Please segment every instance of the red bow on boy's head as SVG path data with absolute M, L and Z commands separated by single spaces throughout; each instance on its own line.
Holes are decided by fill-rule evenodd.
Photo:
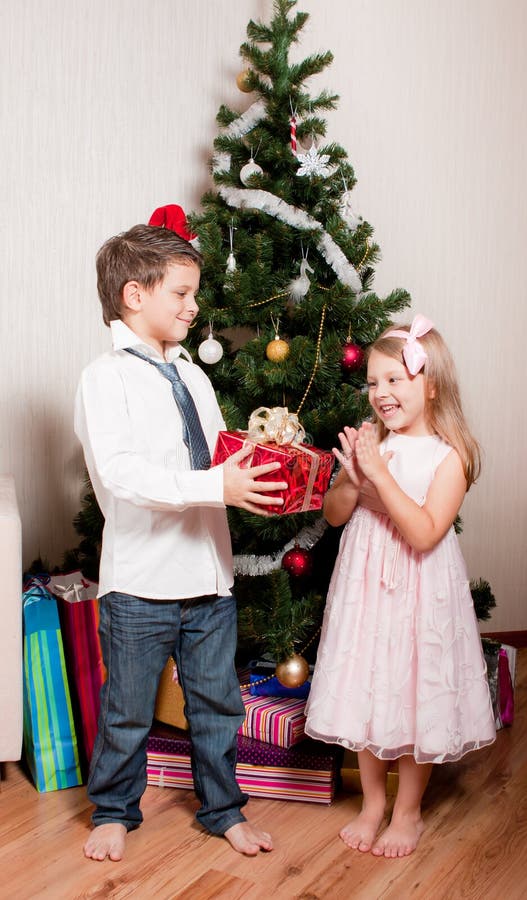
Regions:
M 184 211 L 180 205 L 170 204 L 165 206 L 157 208 L 152 214 L 148 223 L 149 225 L 165 227 L 170 229 L 186 240 L 191 241 L 197 236 L 188 231 L 186 216 Z

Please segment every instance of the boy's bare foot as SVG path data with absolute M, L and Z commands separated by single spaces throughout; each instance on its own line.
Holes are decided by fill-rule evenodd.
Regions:
M 384 807 L 379 810 L 373 809 L 368 811 L 363 809 L 359 815 L 340 830 L 339 835 L 344 842 L 348 846 L 353 849 L 357 849 L 362 852 L 366 852 L 370 851 L 384 816 Z
M 84 847 L 84 855 L 88 858 L 102 861 L 108 858 L 113 861 L 117 861 L 123 858 L 127 830 L 125 826 L 118 823 L 110 823 L 102 825 L 96 826 L 91 833 Z
M 383 856 L 387 858 L 395 858 L 408 856 L 415 850 L 424 829 L 424 824 L 420 816 L 406 816 L 392 821 L 388 827 L 381 835 L 379 839 L 372 848 L 372 855 Z
M 256 827 L 252 826 L 249 822 L 243 821 L 231 826 L 224 834 L 224 836 L 235 850 L 240 853 L 251 856 L 257 855 L 260 850 L 269 851 L 273 850 L 272 840 L 270 835 Z

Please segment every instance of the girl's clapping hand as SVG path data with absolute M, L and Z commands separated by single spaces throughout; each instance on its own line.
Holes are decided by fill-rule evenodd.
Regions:
M 364 476 L 374 483 L 377 477 L 386 470 L 388 461 L 392 454 L 391 453 L 381 456 L 379 448 L 379 444 L 375 428 L 371 423 L 365 422 L 361 427 L 356 437 L 354 447 L 354 451 L 358 464 Z
M 354 487 L 359 488 L 363 480 L 363 474 L 357 464 L 355 453 L 355 446 L 358 434 L 357 430 L 351 427 L 345 426 L 342 432 L 338 435 L 342 449 L 333 448 L 333 453 L 347 474 Z

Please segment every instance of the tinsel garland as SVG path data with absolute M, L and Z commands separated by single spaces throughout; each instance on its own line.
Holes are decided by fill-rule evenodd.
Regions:
M 267 575 L 279 569 L 284 555 L 295 546 L 299 546 L 305 549 L 311 549 L 320 539 L 328 526 L 324 519 L 320 518 L 312 526 L 307 526 L 299 532 L 297 536 L 286 544 L 282 549 L 271 555 L 261 555 L 251 554 L 234 556 L 234 575 L 248 575 L 252 576 Z
M 321 236 L 318 241 L 317 246 L 322 255 L 334 271 L 339 281 L 357 293 L 363 288 L 359 275 L 353 265 L 349 262 L 341 249 L 325 230 L 320 222 L 304 211 L 288 204 L 280 198 L 267 191 L 255 189 L 245 189 L 222 186 L 219 190 L 220 195 L 228 205 L 240 209 L 258 209 L 296 228 L 322 231 Z
M 268 191 L 221 186 L 218 192 L 228 205 L 239 209 L 248 208 L 256 208 L 298 229 L 315 230 L 322 232 L 316 247 L 334 271 L 340 282 L 357 293 L 361 291 L 362 285 L 359 275 L 335 241 L 325 230 L 320 222 L 301 209 L 292 206 Z M 261 99 L 254 103 L 225 129 L 225 134 L 231 137 L 241 138 L 250 131 L 266 114 L 266 103 Z M 213 156 L 213 172 L 218 173 L 230 170 L 231 158 L 229 153 L 218 153 Z
M 229 137 L 237 138 L 241 138 L 255 127 L 267 114 L 267 107 L 264 99 L 259 99 L 252 104 L 245 112 L 223 129 L 223 134 Z M 230 154 L 226 153 L 218 153 L 213 156 L 213 172 L 230 171 L 231 159 Z

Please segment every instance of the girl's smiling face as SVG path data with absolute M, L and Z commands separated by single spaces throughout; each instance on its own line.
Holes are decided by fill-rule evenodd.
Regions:
M 370 404 L 378 417 L 389 431 L 414 436 L 432 435 L 433 431 L 427 421 L 426 408 L 426 381 L 422 372 L 412 377 L 403 363 L 374 349 L 368 359 L 367 379 Z

